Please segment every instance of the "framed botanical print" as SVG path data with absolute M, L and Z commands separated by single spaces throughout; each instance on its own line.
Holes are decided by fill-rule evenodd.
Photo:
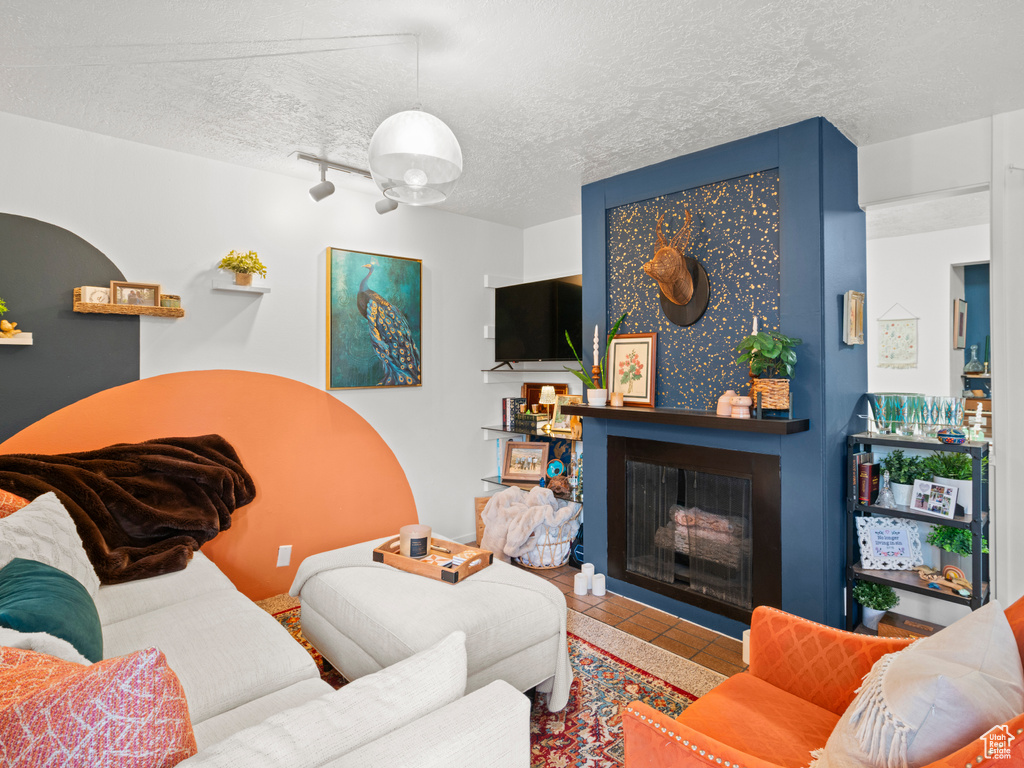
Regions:
M 655 403 L 655 386 L 657 333 L 639 333 L 637 334 L 619 334 L 609 343 L 607 378 L 609 393 L 622 393 L 624 405 L 653 407 Z
M 421 341 L 422 261 L 414 259 L 329 248 L 327 252 L 327 389 L 421 386 Z

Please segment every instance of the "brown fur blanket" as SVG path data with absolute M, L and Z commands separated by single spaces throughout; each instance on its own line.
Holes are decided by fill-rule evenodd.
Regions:
M 231 512 L 253 500 L 256 488 L 231 445 L 220 435 L 166 438 L 135 444 L 118 444 L 91 451 L 62 455 L 0 454 L 0 488 L 29 499 L 54 491 L 73 518 L 86 551 L 102 584 L 120 583 L 184 569 L 196 550 L 231 525 Z

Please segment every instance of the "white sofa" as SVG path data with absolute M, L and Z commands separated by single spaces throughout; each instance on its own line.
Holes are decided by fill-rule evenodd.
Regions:
M 104 657 L 109 658 L 152 646 L 162 649 L 185 691 L 199 752 L 181 766 L 299 766 L 450 765 L 453 754 L 494 766 L 527 766 L 529 762 L 529 699 L 501 680 L 464 697 L 466 677 L 465 637 L 455 634 L 431 649 L 336 691 L 320 679 L 312 658 L 276 620 L 235 589 L 229 579 L 207 558 L 198 552 L 186 570 L 135 582 L 100 587 L 95 601 L 103 629 Z

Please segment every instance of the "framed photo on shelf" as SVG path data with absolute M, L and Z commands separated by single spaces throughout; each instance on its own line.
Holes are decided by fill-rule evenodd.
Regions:
M 562 394 L 556 396 L 556 400 L 550 426 L 551 431 L 570 432 L 572 429 L 570 421 L 570 416 L 561 412 L 562 406 L 572 404 L 582 404 L 582 395 Z
M 610 342 L 608 353 L 608 368 L 606 375 L 610 393 L 622 393 L 624 405 L 653 407 L 655 403 L 655 385 L 657 333 L 640 333 L 638 334 L 619 334 Z
M 950 519 L 954 517 L 956 499 L 958 488 L 921 480 L 915 480 L 912 493 L 910 508 L 914 511 L 938 516 Z
M 857 518 L 856 522 L 860 549 L 861 567 L 873 570 L 909 570 L 924 563 L 918 526 L 913 521 L 877 516 Z
M 964 349 L 966 340 L 966 332 L 967 302 L 961 299 L 954 299 L 953 328 L 953 344 L 955 349 Z
M 549 443 L 545 442 L 534 443 L 530 442 L 509 441 L 505 446 L 505 452 L 501 476 L 502 482 L 538 483 L 545 474 L 548 461 Z
M 160 284 L 133 283 L 120 281 L 111 281 L 109 289 L 109 304 L 122 305 L 156 307 L 160 307 Z

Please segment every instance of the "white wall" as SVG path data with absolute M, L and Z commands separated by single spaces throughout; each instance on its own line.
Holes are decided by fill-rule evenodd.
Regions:
M 271 174 L 0 113 L 0 211 L 36 218 L 68 229 L 103 251 L 132 281 L 159 282 L 165 292 L 180 294 L 187 317 L 176 321 L 141 317 L 141 376 L 146 377 L 174 371 L 216 368 L 243 369 L 281 375 L 323 388 L 326 368 L 326 250 L 328 246 L 423 259 L 422 388 L 338 391 L 333 394 L 368 420 L 395 452 L 410 481 L 421 520 L 448 536 L 474 538 L 473 498 L 481 489 L 480 477 L 494 473 L 493 443 L 483 442 L 480 426 L 500 420 L 499 391 L 484 384 L 481 368 L 492 365 L 493 348 L 481 330 L 493 312 L 492 293 L 482 287 L 485 273 L 522 274 L 523 235 L 520 229 L 428 209 L 404 208 L 381 217 L 372 208 L 379 195 L 342 189 L 317 205 L 306 194 L 317 178 L 313 165 L 306 179 Z M 214 264 L 231 249 L 256 250 L 268 268 L 271 293 L 262 297 L 211 291 Z M 251 418 L 260 418 L 258 402 L 250 405 Z M 245 401 L 243 392 L 223 395 Z
M 1020 287 L 1024 282 L 1024 173 L 1008 166 L 1024 167 L 1024 111 L 1017 111 L 859 149 L 860 203 L 864 207 L 988 188 L 991 193 L 991 302 L 993 397 L 996 403 L 993 425 L 994 446 L 991 461 L 991 502 L 994 512 L 992 530 L 995 540 L 992 562 L 995 595 L 1005 605 L 1024 595 L 1024 565 L 1016 555 L 1024 545 L 1024 526 L 1013 513 L 1017 494 L 1015 478 L 1024 462 L 1024 409 L 998 406 L 999 401 L 1015 402 L 1024 370 L 1024 363 L 1014 331 L 1020 320 Z
M 527 228 L 523 233 L 523 281 L 540 280 L 578 274 L 582 273 L 582 217 L 578 215 Z
M 904 392 L 946 396 L 960 393 L 960 375 L 962 369 L 962 351 L 952 349 L 952 298 L 964 298 L 962 269 L 958 279 L 953 266 L 989 261 L 989 226 L 975 226 L 898 237 L 874 239 L 867 242 L 867 318 L 868 390 L 874 392 Z M 903 306 L 910 314 L 918 317 L 918 368 L 892 369 L 878 367 L 878 341 L 877 320 L 881 315 L 894 319 L 908 316 L 901 307 L 889 310 L 895 303 Z

